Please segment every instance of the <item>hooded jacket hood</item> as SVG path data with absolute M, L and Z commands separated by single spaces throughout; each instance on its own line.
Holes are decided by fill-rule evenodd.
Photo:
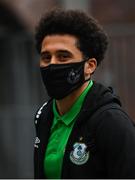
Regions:
M 88 113 L 89 115 L 90 116 L 97 111 L 101 107 L 105 106 L 109 104 L 118 104 L 116 105 L 121 106 L 121 103 L 119 98 L 114 92 L 113 88 L 111 87 L 105 87 L 104 85 L 97 83 L 94 81 L 93 85 L 90 91 L 87 95 L 84 101 L 84 103 L 82 109 L 80 113 L 84 115 L 82 116 L 86 116 Z

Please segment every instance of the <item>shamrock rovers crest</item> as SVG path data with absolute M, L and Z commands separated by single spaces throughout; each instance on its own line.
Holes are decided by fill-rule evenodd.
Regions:
M 89 152 L 86 151 L 87 146 L 85 145 L 87 144 L 81 143 L 75 143 L 73 146 L 73 151 L 71 151 L 70 156 L 70 158 L 71 162 L 72 162 L 77 165 L 81 165 L 86 163 L 89 158 Z

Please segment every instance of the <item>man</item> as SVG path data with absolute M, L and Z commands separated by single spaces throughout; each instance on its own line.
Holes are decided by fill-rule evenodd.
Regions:
M 132 122 L 126 113 L 122 110 L 120 101 L 111 88 L 107 88 L 102 85 L 92 81 L 92 75 L 103 59 L 107 48 L 108 40 L 107 36 L 96 20 L 82 12 L 78 10 L 70 10 L 66 11 L 62 10 L 53 10 L 42 17 L 36 31 L 36 43 L 37 49 L 40 55 L 40 65 L 41 75 L 48 94 L 51 98 L 48 102 L 44 103 L 38 111 L 36 115 L 35 121 L 37 137 L 35 143 L 35 152 L 34 156 L 35 164 L 35 178 L 63 178 L 67 179 L 82 178 L 82 179 L 89 178 L 135 178 L 135 129 Z

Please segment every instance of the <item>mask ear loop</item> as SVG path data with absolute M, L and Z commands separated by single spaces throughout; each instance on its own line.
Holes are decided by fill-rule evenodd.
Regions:
M 92 79 L 91 78 L 90 76 L 89 78 L 84 80 L 84 83 Z
M 89 57 L 85 57 L 83 62 L 84 62 L 85 65 L 85 61 L 86 62 L 91 58 Z M 84 80 L 84 83 L 90 80 L 91 80 L 91 74 L 89 78 Z M 92 75 L 94 73 L 93 71 Z
M 90 58 L 86 57 L 79 63 L 84 64 L 85 64 L 85 61 L 86 63 L 89 59 Z M 81 66 L 77 71 L 79 72 L 81 70 Z

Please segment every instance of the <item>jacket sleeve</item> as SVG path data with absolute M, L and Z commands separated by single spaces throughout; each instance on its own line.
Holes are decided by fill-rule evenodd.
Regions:
M 128 116 L 123 112 L 115 109 L 116 110 L 109 110 L 105 112 L 104 111 L 100 117 L 102 120 L 100 124 L 97 129 L 97 144 L 99 149 L 103 156 L 102 156 L 105 163 L 105 169 L 108 177 L 106 178 L 125 178 L 129 179 L 130 178 L 135 178 L 135 128 L 132 122 Z
M 43 158 L 41 156 L 41 137 L 40 133 L 41 134 L 40 130 L 41 118 L 42 120 L 41 116 L 44 106 L 48 105 L 47 104 L 47 102 L 43 104 L 38 110 L 35 116 L 35 119 L 34 119 L 36 134 L 34 146 L 34 178 L 37 179 L 43 179 L 45 178 L 42 168 L 43 170 L 43 162 L 42 164 Z

